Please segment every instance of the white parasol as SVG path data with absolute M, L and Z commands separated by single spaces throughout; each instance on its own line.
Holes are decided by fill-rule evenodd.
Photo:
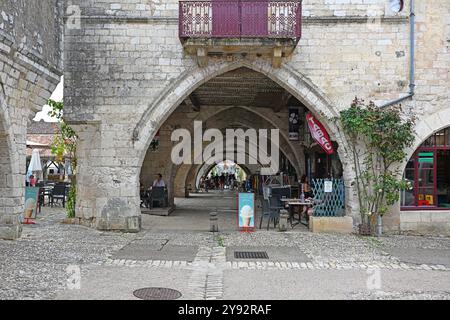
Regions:
M 34 149 L 33 148 L 31 160 L 27 171 L 27 178 L 28 180 L 31 175 L 36 173 L 40 175 L 42 172 L 42 166 L 39 151 L 40 150 Z

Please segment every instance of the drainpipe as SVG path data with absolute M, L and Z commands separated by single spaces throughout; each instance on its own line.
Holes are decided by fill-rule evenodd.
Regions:
M 415 11 L 414 0 L 410 0 L 410 58 L 410 76 L 409 93 L 405 96 L 395 100 L 385 103 L 379 107 L 382 108 L 388 107 L 399 103 L 407 99 L 412 98 L 415 94 L 415 36 Z

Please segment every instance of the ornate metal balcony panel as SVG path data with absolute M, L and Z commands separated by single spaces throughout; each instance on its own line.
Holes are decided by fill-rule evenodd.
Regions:
M 179 18 L 179 34 L 181 39 L 194 38 L 256 38 L 299 39 L 301 35 L 301 0 L 282 1 L 256 0 L 212 0 L 208 1 L 180 1 Z

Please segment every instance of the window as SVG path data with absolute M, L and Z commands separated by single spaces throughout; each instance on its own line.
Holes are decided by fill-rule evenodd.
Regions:
M 412 188 L 401 193 L 401 204 L 403 209 L 414 209 L 418 208 L 437 209 L 450 208 L 450 128 L 446 128 L 427 139 L 423 144 L 416 152 L 408 163 L 404 174 L 404 178 L 411 183 Z

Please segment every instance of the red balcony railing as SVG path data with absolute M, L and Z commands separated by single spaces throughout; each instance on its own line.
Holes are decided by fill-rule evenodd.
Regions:
M 282 1 L 274 0 L 212 0 L 208 1 L 180 1 L 179 16 L 179 32 L 180 38 L 258 38 L 262 37 L 271 38 L 294 38 L 299 39 L 301 35 L 301 0 Z

